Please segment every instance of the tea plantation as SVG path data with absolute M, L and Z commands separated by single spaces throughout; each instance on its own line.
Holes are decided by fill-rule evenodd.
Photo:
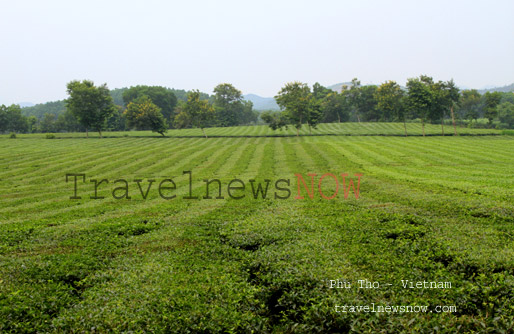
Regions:
M 164 139 L 148 132 L 105 133 L 103 138 L 84 138 L 84 134 L 56 134 L 53 140 L 42 135 L 18 135 L 16 139 L 0 136 L 0 333 L 122 332 L 147 333 L 313 333 L 510 332 L 514 331 L 514 138 L 492 130 L 458 130 L 466 136 L 440 136 L 440 126 L 427 126 L 427 133 L 434 136 L 421 137 L 420 124 L 408 124 L 410 137 L 403 137 L 403 124 L 323 124 L 310 135 L 294 137 L 295 131 L 274 132 L 264 127 L 248 127 L 205 129 L 210 138 L 203 138 L 200 130 L 171 130 Z M 342 312 L 342 306 L 428 306 L 427 312 Z M 451 282 L 451 288 L 405 288 L 401 282 Z M 358 281 L 380 282 L 379 288 L 360 288 Z M 265 199 L 262 192 L 254 196 L 257 185 L 265 186 L 270 184 Z M 336 280 L 351 284 L 351 288 L 330 288 Z M 438 312 L 440 306 L 454 306 L 453 312 Z M 115 188 L 126 185 L 127 196 L 117 199 L 125 190 Z M 207 195 L 205 180 L 220 180 L 211 183 Z M 74 178 L 65 174 L 76 176 L 77 193 L 74 197 Z M 306 187 L 297 179 L 302 174 Z

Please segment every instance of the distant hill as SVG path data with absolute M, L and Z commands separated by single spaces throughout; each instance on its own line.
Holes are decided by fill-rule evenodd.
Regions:
M 242 96 L 244 99 L 252 102 L 254 110 L 278 110 L 280 109 L 276 102 L 274 98 L 268 97 L 263 97 L 253 94 L 247 94 Z
M 34 116 L 39 119 L 42 119 L 45 113 L 52 114 L 56 116 L 64 112 L 66 108 L 64 99 L 59 101 L 56 101 L 39 104 L 33 106 L 27 107 L 22 107 L 22 114 L 25 116 Z
M 479 90 L 477 91 L 481 94 L 483 94 L 487 92 L 514 92 L 514 83 L 512 83 L 512 84 L 501 87 L 497 87 Z

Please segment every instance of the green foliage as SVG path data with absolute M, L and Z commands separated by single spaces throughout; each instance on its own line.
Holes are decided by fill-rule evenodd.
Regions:
M 56 118 L 54 114 L 45 114 L 42 120 L 41 120 L 39 129 L 41 133 L 54 132 L 56 131 L 56 126 L 55 124 Z
M 323 113 L 323 122 L 346 122 L 349 120 L 351 108 L 349 101 L 344 93 L 339 94 L 335 92 L 331 92 L 323 98 L 321 102 L 321 106 Z
M 490 125 L 491 124 L 492 124 L 493 119 L 498 116 L 497 115 L 497 110 L 496 108 L 499 104 L 503 95 L 499 92 L 486 92 L 484 95 L 484 104 L 485 112 L 484 116 L 488 119 Z
M 39 120 L 43 119 L 45 114 L 50 114 L 59 115 L 66 110 L 66 100 L 60 100 L 58 101 L 54 101 L 36 105 L 31 107 L 26 107 L 22 108 L 22 112 L 24 116 L 35 116 Z
M 476 90 L 463 90 L 459 103 L 457 111 L 461 118 L 471 120 L 469 121 L 475 120 L 475 121 L 483 115 L 483 108 L 480 93 Z
M 54 139 L 56 138 L 54 134 L 48 133 L 45 135 L 46 140 L 47 139 Z
M 127 107 L 129 103 L 143 96 L 148 96 L 155 105 L 159 107 L 163 116 L 167 123 L 172 124 L 173 122 L 172 116 L 174 116 L 173 111 L 177 103 L 177 99 L 175 95 L 171 89 L 159 86 L 137 86 L 126 89 L 123 93 L 123 99 Z
M 67 92 L 69 97 L 66 101 L 66 108 L 76 117 L 80 124 L 86 128 L 86 131 L 91 128 L 99 132 L 101 137 L 101 132 L 105 127 L 106 121 L 116 109 L 106 84 L 95 88 L 93 81 L 85 80 L 83 81 L 72 81 L 67 84 Z
M 144 95 L 128 103 L 127 107 L 124 113 L 127 123 L 128 128 L 135 128 L 139 130 L 150 130 L 158 133 L 162 135 L 167 131 L 168 127 L 167 123 L 163 116 L 159 107 L 153 103 L 151 99 L 147 96 Z
M 425 76 L 421 76 L 418 78 L 414 78 L 408 79 L 407 85 L 408 93 L 406 101 L 407 101 L 407 106 L 409 109 L 411 117 L 416 118 L 420 118 L 422 122 L 423 134 L 425 134 L 425 123 L 430 116 L 430 113 L 433 109 L 432 105 L 433 103 L 433 97 L 430 86 L 434 83 L 431 78 Z
M 345 136 L 340 134 L 403 133 L 403 125 L 394 123 L 321 124 L 316 131 L 341 135 L 294 138 L 247 138 L 271 133 L 266 126 L 211 129 L 215 133 L 234 136 L 206 141 L 182 136 L 196 136 L 199 129 L 173 130 L 182 138 L 139 138 L 125 137 L 86 141 L 73 134 L 63 134 L 70 139 L 45 142 L 40 135 L 24 135 L 22 140 L 10 141 L 0 138 L 0 155 L 10 158 L 0 160 L 2 207 L 0 211 L 0 333 L 130 332 L 172 333 L 432 333 L 512 332 L 514 320 L 514 289 L 512 176 L 514 163 L 510 150 L 514 138 L 503 136 L 405 138 L 370 136 Z M 305 174 L 316 171 L 315 188 L 322 173 L 363 173 L 360 199 L 337 197 L 333 200 L 228 199 L 226 186 L 233 177 L 248 180 L 291 178 L 292 198 L 296 193 L 295 173 Z M 156 193 L 155 182 L 146 201 L 140 199 L 137 187 L 131 189 L 132 200 L 92 200 L 93 187 L 88 178 L 113 180 L 122 177 L 128 179 L 173 177 L 177 185 L 177 199 L 163 200 Z M 400 314 L 336 313 L 335 305 L 456 305 L 457 313 L 406 313 Z M 182 171 L 193 170 L 193 193 L 201 196 L 205 190 L 204 179 L 220 178 L 224 200 L 184 200 L 189 184 Z M 401 279 L 451 281 L 452 289 L 402 289 Z M 86 183 L 79 182 L 80 200 L 69 200 L 74 186 L 63 181 L 63 171 L 87 171 Z M 379 289 L 359 289 L 356 282 L 361 279 L 393 284 Z M 351 289 L 329 289 L 330 279 L 344 279 L 353 283 Z M 98 195 L 109 197 L 112 183 L 99 186 Z M 437 133 L 438 127 L 427 123 L 427 133 Z M 410 123 L 412 132 L 420 133 L 419 124 Z
M 509 102 L 503 102 L 497 106 L 497 116 L 501 124 L 504 124 L 506 128 L 514 128 L 514 104 Z
M 11 132 L 9 136 L 10 139 L 16 139 L 16 133 L 15 132 Z
M 10 106 L 0 105 L 0 132 L 6 132 L 8 131 L 20 133 L 24 133 L 28 132 L 29 128 L 29 124 L 27 118 L 22 115 L 20 106 L 14 104 Z
M 271 111 L 266 111 L 262 112 L 260 116 L 263 121 L 268 124 L 271 129 L 274 130 L 281 129 L 284 127 L 288 128 L 287 127 L 287 121 L 284 116 L 283 112 L 277 111 L 273 111 L 269 110 Z
M 217 85 L 214 89 L 214 106 L 216 114 L 216 120 L 218 125 L 223 127 L 230 126 L 235 126 L 241 124 L 241 117 L 244 107 L 242 95 L 241 91 L 237 90 L 233 85 L 226 83 Z
M 180 105 L 178 110 L 176 126 L 180 128 L 188 126 L 196 127 L 201 129 L 205 137 L 208 138 L 203 128 L 207 127 L 214 122 L 215 114 L 214 109 L 207 100 L 202 100 L 200 92 L 198 90 L 194 90 L 189 93 L 187 102 Z
M 378 87 L 375 93 L 375 98 L 377 102 L 377 109 L 381 111 L 381 121 L 389 121 L 393 120 L 400 121 L 405 121 L 405 109 L 403 104 L 404 102 L 404 92 L 398 84 L 394 81 L 387 81 Z
M 283 87 L 275 97 L 276 102 L 284 112 L 284 118 L 298 130 L 301 128 L 303 123 L 306 122 L 311 126 L 312 124 L 314 127 L 321 118 L 319 110 L 314 110 L 313 108 L 312 96 L 308 85 L 300 82 L 290 82 Z

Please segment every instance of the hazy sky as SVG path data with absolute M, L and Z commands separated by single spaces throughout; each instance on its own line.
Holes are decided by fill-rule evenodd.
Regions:
M 297 80 L 312 84 L 317 81 L 325 86 L 359 77 L 362 83 L 380 83 L 390 79 L 405 85 L 406 78 L 427 74 L 438 80 L 454 79 L 458 85 L 476 88 L 492 85 L 500 86 L 514 82 L 514 1 L 413 1 L 329 1 L 273 0 L 247 1 L 217 0 L 213 1 L 115 0 L 62 1 L 56 0 L 0 0 L 0 103 L 43 102 L 66 98 L 65 85 L 72 79 L 91 79 L 98 84 L 106 82 L 111 89 L 140 84 L 158 85 L 189 90 L 195 88 L 210 93 L 218 83 L 229 82 L 244 92 L 273 97 L 285 82 Z

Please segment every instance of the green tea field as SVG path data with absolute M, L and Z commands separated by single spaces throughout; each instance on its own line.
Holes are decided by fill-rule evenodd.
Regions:
M 421 125 L 408 123 L 409 137 L 403 137 L 403 124 L 346 124 L 323 124 L 310 135 L 295 137 L 293 129 L 273 132 L 264 126 L 205 129 L 210 138 L 203 138 L 200 129 L 170 130 L 165 138 L 149 132 L 105 133 L 102 139 L 96 134 L 56 134 L 57 139 L 45 139 L 45 134 L 19 135 L 16 139 L 0 136 L 0 333 L 124 332 L 129 333 L 312 333 L 510 332 L 514 331 L 514 138 L 493 130 L 458 129 L 463 136 L 440 136 L 440 125 L 427 125 L 427 133 L 434 136 L 421 137 Z M 396 307 L 411 307 L 409 312 L 394 311 Z M 447 125 L 446 135 L 454 133 Z

